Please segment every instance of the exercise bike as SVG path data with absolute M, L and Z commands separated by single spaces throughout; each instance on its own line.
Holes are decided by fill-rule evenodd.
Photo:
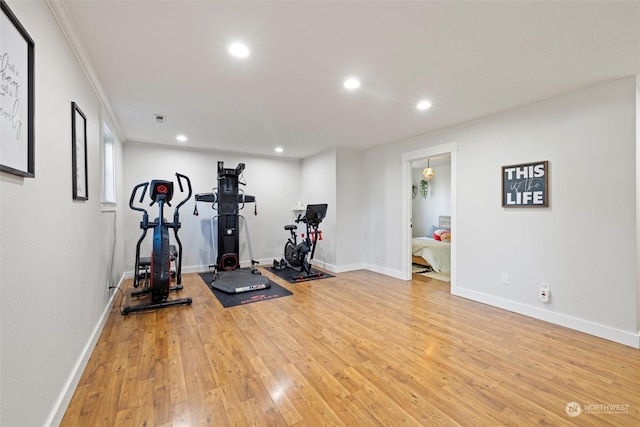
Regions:
M 287 268 L 291 268 L 301 273 L 292 278 L 302 280 L 308 277 L 322 275 L 322 272 L 312 271 L 311 262 L 314 256 L 316 245 L 318 240 L 322 240 L 322 231 L 318 230 L 319 225 L 326 216 L 327 204 L 316 204 L 312 205 L 307 205 L 304 217 L 301 213 L 295 221 L 297 223 L 304 223 L 306 226 L 306 234 L 301 234 L 301 239 L 298 243 L 296 231 L 298 226 L 294 224 L 285 225 L 284 229 L 290 232 L 291 236 L 287 241 L 284 248 L 284 258 L 279 261 L 274 260 L 273 267 L 276 270 L 283 270 Z
M 136 185 L 132 192 L 129 203 L 129 208 L 144 213 L 139 227 L 144 231 L 136 244 L 136 254 L 134 282 L 135 289 L 139 286 L 140 275 L 138 273 L 140 269 L 140 247 L 149 229 L 153 229 L 153 243 L 150 261 L 150 270 L 149 279 L 142 290 L 131 292 L 131 296 L 139 296 L 151 294 L 151 301 L 137 305 L 125 305 L 121 312 L 125 315 L 135 312 L 179 305 L 187 305 L 192 303 L 192 299 L 188 297 L 179 299 L 167 300 L 170 291 L 178 291 L 183 289 L 181 282 L 182 244 L 178 236 L 178 231 L 181 226 L 179 219 L 179 209 L 190 199 L 192 192 L 191 184 L 188 176 L 176 173 L 179 188 L 181 193 L 186 192 L 183 188 L 183 180 L 187 185 L 187 195 L 174 209 L 173 222 L 169 222 L 163 217 L 165 205 L 170 207 L 175 185 L 172 181 L 154 180 Z M 139 189 L 143 188 L 138 203 L 142 203 L 149 187 L 151 201 L 150 206 L 157 204 L 159 212 L 156 220 L 150 221 L 147 210 L 133 204 Z M 169 238 L 169 228 L 174 230 L 174 236 L 178 246 L 177 255 L 173 254 Z M 172 255 L 177 261 L 175 273 L 171 272 L 171 261 Z M 169 286 L 173 274 L 175 276 L 177 285 L 173 287 Z

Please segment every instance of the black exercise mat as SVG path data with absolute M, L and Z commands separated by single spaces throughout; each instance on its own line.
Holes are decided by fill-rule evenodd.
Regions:
M 327 278 L 336 277 L 332 275 L 312 268 L 311 270 L 311 274 L 301 273 L 291 268 L 287 268 L 283 270 L 278 270 L 271 267 L 266 267 L 269 271 L 281 278 L 288 281 L 290 283 L 298 283 Z
M 236 294 L 229 294 L 209 286 L 213 278 L 213 273 L 208 272 L 199 274 L 204 281 L 225 309 L 226 308 L 261 301 L 287 296 L 293 295 L 293 293 L 270 280 L 269 281 L 271 288 L 263 289 Z

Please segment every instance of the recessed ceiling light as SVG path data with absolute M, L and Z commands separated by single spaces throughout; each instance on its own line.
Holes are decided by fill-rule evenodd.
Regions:
M 423 111 L 429 109 L 432 105 L 430 101 L 426 100 L 423 100 L 419 102 L 418 103 L 416 106 L 417 109 Z
M 176 138 L 177 141 L 181 142 L 185 142 L 187 141 L 187 137 L 184 135 L 178 135 Z
M 240 58 L 245 58 L 249 56 L 250 52 L 248 48 L 245 44 L 241 43 L 232 43 L 228 48 L 229 53 L 234 56 Z
M 360 85 L 360 81 L 356 78 L 353 77 L 346 79 L 343 84 L 344 87 L 350 90 L 352 90 L 356 89 L 361 86 Z
M 282 147 L 277 147 L 273 150 L 278 153 L 282 153 L 284 151 Z

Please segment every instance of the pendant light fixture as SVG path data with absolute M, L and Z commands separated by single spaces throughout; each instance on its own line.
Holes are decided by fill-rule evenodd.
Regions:
M 429 162 L 429 158 L 427 168 L 424 169 L 422 173 L 425 179 L 428 180 L 429 180 L 435 177 L 435 173 L 434 169 L 431 168 Z

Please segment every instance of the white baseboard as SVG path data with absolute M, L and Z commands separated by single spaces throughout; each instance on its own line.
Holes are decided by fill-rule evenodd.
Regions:
M 367 269 L 367 265 L 364 263 L 353 263 L 355 264 L 351 264 L 336 266 L 331 266 L 334 268 L 330 271 L 337 273 L 340 273 L 359 270 Z
M 49 416 L 45 425 L 50 426 L 56 426 L 60 424 L 62 420 L 92 353 L 97 343 L 111 311 L 114 302 L 119 292 L 114 288 L 110 297 L 87 342 L 74 366 L 72 371 Z M 116 288 L 120 289 L 125 279 L 125 274 L 123 274 Z
M 317 260 L 313 260 L 312 263 L 312 267 L 316 267 L 321 268 L 328 271 L 332 273 L 336 273 L 338 269 L 334 265 L 326 263 L 327 262 Z
M 367 264 L 365 268 L 371 271 L 398 279 L 405 280 L 402 272 L 397 270 L 392 270 L 384 267 L 376 266 L 378 265 Z
M 458 296 L 530 317 L 541 320 L 591 335 L 635 348 L 640 349 L 640 334 L 621 330 L 563 314 L 546 310 L 520 303 L 467 289 L 458 287 L 452 288 L 452 294 Z

